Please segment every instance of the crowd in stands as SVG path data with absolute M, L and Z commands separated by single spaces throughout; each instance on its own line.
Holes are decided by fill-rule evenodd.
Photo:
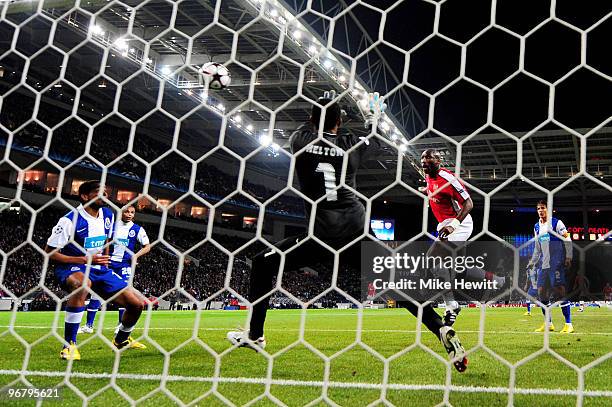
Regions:
M 128 150 L 129 128 L 114 117 L 96 125 L 92 133 L 89 155 L 104 165 L 112 164 L 109 168 L 109 174 L 134 180 L 136 190 L 143 189 L 136 184 L 145 180 L 145 163 L 152 163 L 171 150 L 172 140 L 151 136 L 155 129 L 140 129 L 136 131 L 132 150 L 141 160 L 136 159 L 133 155 L 128 155 L 115 162 L 114 161 Z M 52 132 L 52 140 L 48 156 L 63 167 L 77 160 L 79 166 L 101 171 L 101 167 L 91 159 L 82 157 L 86 150 L 89 128 L 73 117 Z M 194 192 L 202 197 L 213 202 L 223 199 L 236 191 L 238 180 L 238 166 L 229 162 L 220 166 L 211 165 L 203 161 L 198 164 L 195 174 Z M 183 192 L 188 190 L 192 169 L 190 163 L 174 152 L 153 163 L 151 170 L 151 183 L 160 187 Z M 50 132 L 38 124 L 33 122 L 16 132 L 12 142 L 11 148 L 36 157 L 43 155 L 47 138 Z M 284 195 L 268 205 L 267 209 L 281 214 L 303 216 L 304 211 L 302 198 Z M 10 130 L 14 130 L 32 117 L 29 109 L 15 109 L 3 109 L 2 123 Z M 251 182 L 245 178 L 241 189 L 262 202 L 279 191 L 269 187 Z M 49 116 L 58 116 L 57 109 L 44 108 L 42 104 L 36 118 L 44 123 L 49 123 Z M 31 100 L 27 97 L 15 95 L 16 101 L 29 106 Z M 230 203 L 254 207 L 258 206 L 248 200 Z M 27 189 L 42 192 L 40 187 L 28 184 Z M 112 176 L 107 183 L 112 186 Z
M 149 254 L 139 259 L 134 273 L 133 286 L 148 298 L 164 296 L 171 299 L 182 296 L 181 291 L 198 301 L 229 301 L 234 295 L 224 287 L 229 272 L 229 287 L 244 298 L 248 297 L 251 258 L 265 247 L 260 243 L 252 243 L 234 255 L 230 271 L 228 265 L 230 257 L 219 248 L 210 242 L 195 246 L 203 236 L 186 229 L 166 227 L 164 233 L 165 244 L 157 243 Z M 40 281 L 44 268 L 43 252 L 49 234 L 59 218 L 65 214 L 62 210 L 48 209 L 38 215 L 32 229 L 31 243 L 26 242 L 30 226 L 30 214 L 26 211 L 0 211 L 0 249 L 8 255 L 4 276 L 1 282 L 6 296 L 12 295 L 33 300 L 29 305 L 29 310 L 55 309 L 57 305 L 53 297 L 42 289 Z M 331 271 L 317 266 L 318 274 L 292 270 L 284 271 L 282 286 L 302 301 L 311 300 L 330 286 Z M 339 274 L 338 286 L 357 298 L 359 294 L 359 279 L 345 270 Z M 53 265 L 50 264 L 44 280 L 44 287 L 61 299 L 67 294 L 60 286 L 53 275 Z M 215 242 L 225 248 L 246 243 L 244 239 L 229 235 L 214 235 Z M 287 301 L 284 295 L 275 293 L 271 302 L 279 307 L 297 307 L 293 301 Z M 317 302 L 348 302 L 343 296 L 333 291 Z M 142 224 L 153 241 L 158 235 L 158 225 Z M 188 252 L 181 270 L 179 266 L 180 258 L 176 254 Z

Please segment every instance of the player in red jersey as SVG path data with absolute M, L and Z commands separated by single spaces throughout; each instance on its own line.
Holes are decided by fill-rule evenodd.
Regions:
M 603 289 L 604 299 L 607 302 L 605 303 L 612 302 L 612 287 L 611 287 L 609 282 L 608 281 Z
M 458 241 L 465 241 L 471 236 L 473 229 L 473 222 L 470 213 L 473 207 L 473 202 L 467 190 L 460 180 L 456 178 L 454 174 L 441 166 L 441 155 L 436 149 L 428 149 L 421 154 L 421 164 L 426 175 L 427 189 L 430 206 L 434 215 L 438 222 L 439 240 Z
M 473 207 L 473 202 L 465 186 L 457 179 L 453 173 L 441 166 L 441 155 L 436 149 L 426 149 L 421 156 L 421 164 L 424 171 L 427 185 L 426 189 L 431 209 L 437 221 L 438 239 L 442 241 L 467 241 L 473 232 L 473 220 L 469 213 Z M 460 310 L 460 306 L 454 298 L 451 293 L 444 293 L 443 297 L 446 308 L 444 318 L 445 324 L 449 326 L 453 325 Z M 435 276 L 447 280 L 451 278 L 452 270 L 432 270 Z M 430 255 L 436 253 L 437 249 L 435 243 L 430 250 Z
M 465 186 L 452 172 L 441 166 L 441 155 L 436 149 L 426 149 L 421 156 L 421 164 L 424 171 L 427 184 L 426 190 L 429 198 L 429 204 L 438 223 L 437 228 L 439 241 L 464 242 L 470 238 L 473 230 L 473 222 L 470 212 L 473 208 L 473 202 Z M 480 268 L 474 267 L 465 270 L 464 276 L 472 280 L 495 280 L 500 287 L 505 284 L 505 278 L 497 276 L 490 272 L 486 272 Z M 455 321 L 460 309 L 459 305 L 454 299 L 450 293 L 444 293 L 443 297 L 446 305 L 444 320 L 446 325 L 451 326 Z M 453 277 L 454 271 L 445 269 L 433 269 L 433 274 L 446 280 Z M 430 250 L 430 255 L 438 250 L 435 243 Z

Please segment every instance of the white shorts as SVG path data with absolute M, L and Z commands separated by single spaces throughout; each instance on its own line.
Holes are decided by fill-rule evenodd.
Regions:
M 473 221 L 471 215 L 468 214 L 465 219 L 461 222 L 460 226 L 449 235 L 447 239 L 449 241 L 467 241 L 470 237 L 473 231 Z M 438 231 L 443 227 L 447 226 L 451 221 L 450 218 L 439 223 L 437 229 Z

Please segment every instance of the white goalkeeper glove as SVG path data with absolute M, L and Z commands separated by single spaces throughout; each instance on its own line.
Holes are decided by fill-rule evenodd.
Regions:
M 364 125 L 364 127 L 368 128 L 373 125 L 378 125 L 380 119 L 382 115 L 385 111 L 387 107 L 383 99 L 378 92 L 368 93 L 368 98 L 365 100 L 367 111 L 365 118 L 366 118 Z

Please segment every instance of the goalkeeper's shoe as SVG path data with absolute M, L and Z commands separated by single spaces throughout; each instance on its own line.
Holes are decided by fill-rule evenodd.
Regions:
M 530 311 L 526 311 L 523 315 L 524 316 L 530 316 L 532 315 Z
M 249 340 L 247 331 L 231 331 L 227 333 L 226 337 L 229 342 L 239 347 L 246 347 L 254 350 L 263 349 L 266 347 L 266 341 L 263 336 L 259 338 L 253 340 Z
M 146 349 L 146 345 L 143 344 L 134 340 L 130 335 L 126 340 L 118 344 L 114 338 L 112 344 L 118 349 L 122 349 L 126 347 L 130 349 L 135 349 L 139 350 Z
M 93 328 L 92 326 L 84 325 L 82 326 L 80 326 L 78 330 L 78 333 L 86 333 L 88 334 L 93 333 Z
M 546 323 L 544 323 L 539 327 L 541 328 L 536 329 L 535 332 L 544 332 L 546 328 Z M 555 329 L 554 324 L 550 323 L 549 327 L 549 331 L 553 332 Z
M 452 309 L 446 309 L 444 316 L 444 325 L 447 326 L 453 326 L 459 313 L 460 313 L 461 309 L 459 306 L 458 308 Z
M 79 351 L 75 343 L 71 342 L 68 347 L 64 347 L 60 353 L 60 358 L 66 360 L 81 360 L 81 356 Z
M 467 368 L 468 360 L 465 356 L 466 353 L 457 336 L 453 328 L 448 326 L 444 326 L 440 328 L 440 339 L 453 363 L 453 364 L 457 371 L 464 372 Z
M 563 328 L 560 332 L 561 333 L 574 333 L 575 331 L 572 324 L 570 323 L 566 323 Z

